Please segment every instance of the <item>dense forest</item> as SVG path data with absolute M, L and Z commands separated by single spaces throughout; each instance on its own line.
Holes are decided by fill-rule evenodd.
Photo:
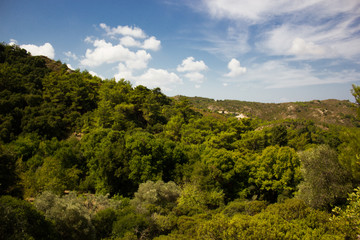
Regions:
M 202 109 L 186 97 L 169 98 L 159 88 L 149 89 L 143 86 L 134 87 L 127 81 L 103 80 L 84 71 L 69 69 L 65 64 L 39 56 L 33 56 L 15 45 L 0 44 L 0 239 L 357 239 L 360 235 L 360 134 L 359 121 L 360 87 L 355 85 L 350 89 L 357 104 L 349 103 L 359 115 L 343 114 L 350 124 L 331 123 L 303 118 L 263 119 L 256 116 L 237 118 L 231 114 L 220 114 L 216 108 L 212 111 Z

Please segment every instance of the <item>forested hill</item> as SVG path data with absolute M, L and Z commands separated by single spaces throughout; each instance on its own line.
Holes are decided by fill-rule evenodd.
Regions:
M 310 120 L 320 124 L 334 124 L 346 126 L 359 126 L 360 124 L 359 120 L 357 119 L 356 104 L 346 100 L 338 100 L 334 99 L 324 100 L 316 100 L 305 102 L 270 103 L 265 103 L 231 100 L 217 100 L 199 97 L 192 97 L 176 96 L 175 99 L 187 99 L 194 107 L 203 111 L 217 112 L 225 115 L 229 115 L 241 117 L 257 118 L 268 121 L 291 119 L 299 119 Z
M 178 97 L 171 98 L 163 94 L 159 88 L 149 89 L 143 86 L 133 86 L 127 81 L 94 77 L 86 71 L 70 70 L 64 63 L 33 55 L 16 46 L 0 44 L 0 239 L 260 239 L 358 239 L 360 216 L 360 129 L 351 103 L 340 101 L 316 101 L 305 103 L 265 104 Z M 360 87 L 354 85 L 352 91 L 360 114 Z

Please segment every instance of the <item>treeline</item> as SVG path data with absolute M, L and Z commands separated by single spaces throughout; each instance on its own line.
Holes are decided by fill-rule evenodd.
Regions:
M 324 125 L 304 120 L 289 120 L 268 122 L 257 119 L 239 119 L 197 111 L 185 98 L 173 99 L 164 95 L 159 88 L 149 89 L 143 86 L 133 87 L 128 81 L 103 80 L 84 72 L 70 70 L 64 64 L 29 55 L 26 51 L 16 46 L 0 44 L 0 195 L 0 235 L 7 239 L 22 238 L 45 239 L 262 239 L 354 239 L 360 234 L 359 221 L 360 192 L 356 189 L 360 181 L 360 129 L 333 125 Z M 360 87 L 353 86 L 353 94 L 359 102 Z M 30 204 L 22 199 L 35 200 Z

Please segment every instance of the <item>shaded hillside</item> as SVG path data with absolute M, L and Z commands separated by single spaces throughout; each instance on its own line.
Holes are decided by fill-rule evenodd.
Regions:
M 178 98 L 185 98 L 192 103 L 194 107 L 204 111 L 216 112 L 227 115 L 233 115 L 243 117 L 257 118 L 268 121 L 288 119 L 304 119 L 326 124 L 337 124 L 347 126 L 357 126 L 360 124 L 358 120 L 356 120 L 356 111 L 355 104 L 345 100 L 338 100 L 332 99 L 320 101 L 321 100 L 315 100 L 307 102 L 272 103 L 265 103 L 251 102 L 232 100 L 215 100 L 207 98 L 195 97 L 175 97 Z

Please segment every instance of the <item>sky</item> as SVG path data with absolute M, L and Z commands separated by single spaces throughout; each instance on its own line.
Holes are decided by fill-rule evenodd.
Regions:
M 228 99 L 263 102 L 287 102 L 334 99 L 355 101 L 351 94 L 352 84 L 360 85 L 360 0 L 164 0 L 78 0 L 74 1 L 34 0 L 0 0 L 0 41 L 9 44 L 16 44 L 25 49 L 33 55 L 45 55 L 52 59 L 61 61 L 73 69 L 85 70 L 104 79 L 124 79 L 130 81 L 133 86 L 142 85 L 152 89 L 158 87 L 168 96 L 179 95 L 205 97 L 219 100 Z

